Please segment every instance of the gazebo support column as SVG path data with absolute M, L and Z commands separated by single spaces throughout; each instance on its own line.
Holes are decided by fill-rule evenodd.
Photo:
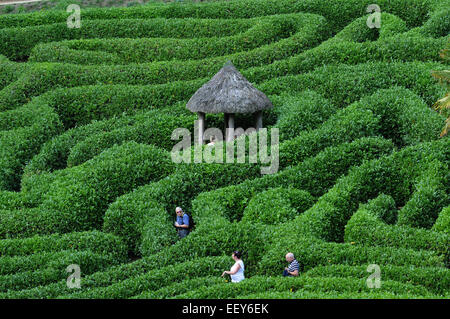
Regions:
M 230 113 L 229 115 L 228 113 L 227 120 L 228 124 L 227 131 L 227 136 L 226 141 L 228 142 L 233 140 L 234 136 L 234 125 L 235 127 L 234 118 L 234 113 Z
M 227 134 L 228 123 L 228 119 L 229 115 L 228 113 L 224 113 L 224 136 L 223 134 L 225 141 L 227 138 L 226 134 Z
M 198 144 L 201 145 L 203 144 L 203 136 L 205 129 L 205 113 L 201 112 L 198 112 Z
M 255 113 L 255 125 L 256 131 L 259 131 L 263 126 L 263 112 L 261 111 L 259 111 Z

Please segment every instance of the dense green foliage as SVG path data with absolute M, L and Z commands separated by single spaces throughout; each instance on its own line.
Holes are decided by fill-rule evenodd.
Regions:
M 376 3 L 382 8 L 380 29 L 367 27 L 369 0 L 233 0 L 143 5 L 126 8 L 83 8 L 82 28 L 67 28 L 68 12 L 59 9 L 28 13 L 0 15 L 0 298 L 449 298 L 450 258 L 450 143 L 448 137 L 438 138 L 446 119 L 430 107 L 447 92 L 431 75 L 431 71 L 448 69 L 448 63 L 438 57 L 450 34 L 449 0 L 381 0 Z M 251 141 L 262 141 L 262 132 L 214 147 L 218 159 L 227 146 L 237 150 L 243 140 L 245 162 L 215 163 L 176 163 L 170 153 L 178 141 L 171 135 L 179 127 L 192 133 L 197 116 L 185 108 L 189 98 L 229 60 L 272 101 L 274 107 L 263 112 L 264 126 L 269 129 L 269 142 L 275 139 L 274 128 L 279 130 L 279 146 L 269 152 L 273 157 L 279 149 L 278 171 L 263 175 L 260 170 L 267 165 L 260 156 L 254 164 L 249 159 Z M 242 250 L 246 280 L 236 285 L 219 275 L 233 264 L 231 251 Z M 180 240 L 173 226 L 176 206 L 180 206 L 195 219 L 196 226 L 188 236 Z M 300 265 L 300 277 L 282 278 L 286 252 L 293 252 Z M 66 267 L 74 263 L 81 267 L 82 289 L 68 289 Z M 369 289 L 366 281 L 370 263 L 381 267 L 381 289 Z M 207 127 L 223 128 L 223 114 L 206 114 Z M 254 125 L 253 114 L 237 114 L 236 126 L 246 128 Z M 195 146 L 185 154 L 195 156 Z

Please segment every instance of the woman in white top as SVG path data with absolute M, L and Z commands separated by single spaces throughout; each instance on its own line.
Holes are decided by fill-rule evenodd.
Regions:
M 234 282 L 239 282 L 245 279 L 244 274 L 244 264 L 242 260 L 241 259 L 242 253 L 238 251 L 234 251 L 232 254 L 232 258 L 235 260 L 235 264 L 231 267 L 230 271 L 224 271 L 222 274 L 222 278 L 225 274 L 229 274 L 231 277 L 231 281 Z

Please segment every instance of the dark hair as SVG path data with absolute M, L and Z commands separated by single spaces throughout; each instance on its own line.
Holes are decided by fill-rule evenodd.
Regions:
M 237 250 L 232 253 L 236 256 L 236 257 L 240 259 L 242 256 L 242 252 L 241 252 Z

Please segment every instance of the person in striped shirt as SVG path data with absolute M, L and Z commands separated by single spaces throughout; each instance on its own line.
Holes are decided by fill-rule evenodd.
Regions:
M 299 274 L 299 264 L 297 260 L 295 258 L 293 253 L 290 252 L 286 254 L 286 260 L 289 264 L 289 266 L 285 268 L 284 273 L 283 271 L 283 276 L 298 276 Z

